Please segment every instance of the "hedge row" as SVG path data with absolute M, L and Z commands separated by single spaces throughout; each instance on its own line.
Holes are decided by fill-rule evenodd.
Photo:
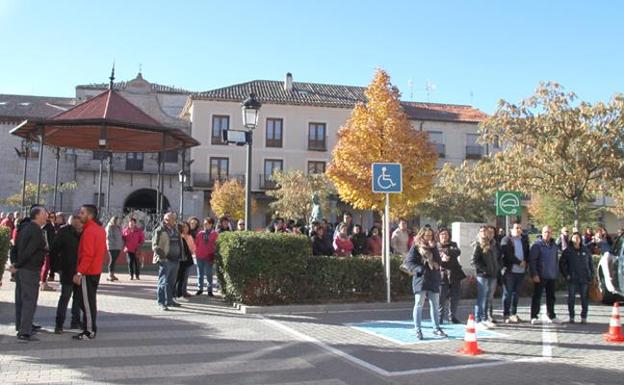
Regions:
M 311 246 L 308 237 L 272 233 L 231 232 L 222 234 L 218 239 L 217 275 L 225 296 L 229 300 L 251 305 L 270 305 L 296 303 L 317 303 L 357 301 L 380 301 L 385 299 L 385 285 L 383 268 L 379 257 L 325 257 L 311 256 Z M 392 278 L 392 295 L 396 298 L 411 295 L 411 280 L 399 271 L 400 257 L 394 257 L 391 264 Z
M 4 272 L 5 268 L 8 258 L 8 254 L 10 246 L 10 242 L 11 230 L 6 227 L 0 226 L 0 280 Z

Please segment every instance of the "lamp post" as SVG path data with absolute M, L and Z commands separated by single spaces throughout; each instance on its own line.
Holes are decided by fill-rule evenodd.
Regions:
M 251 223 L 251 194 L 252 160 L 252 144 L 253 130 L 257 127 L 260 107 L 261 109 L 261 103 L 256 98 L 254 93 L 250 93 L 248 98 L 244 100 L 241 104 L 243 123 L 244 127 L 247 129 L 246 142 L 247 147 L 246 160 L 246 174 L 245 178 L 246 182 L 245 195 L 245 230 L 249 230 L 252 228 Z
M 185 169 L 181 169 L 178 174 L 180 186 L 180 197 L 179 204 L 180 202 L 179 213 L 179 218 L 183 220 L 184 200 L 184 188 L 186 184 L 187 179 L 187 175 Z M 183 163 L 183 168 L 184 166 L 184 161 Z

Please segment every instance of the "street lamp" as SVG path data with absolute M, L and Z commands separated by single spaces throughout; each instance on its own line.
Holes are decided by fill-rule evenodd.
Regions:
M 181 219 L 183 218 L 184 202 L 184 188 L 186 184 L 187 180 L 187 175 L 186 171 L 184 169 L 180 170 L 178 174 L 180 186 L 180 205 L 179 210 Z M 184 168 L 184 164 L 183 162 L 183 166 Z
M 254 93 L 250 93 L 248 98 L 244 100 L 241 104 L 243 122 L 243 126 L 248 130 L 247 133 L 246 143 L 247 147 L 246 164 L 246 171 L 245 210 L 245 230 L 251 230 L 251 197 L 252 145 L 253 130 L 257 127 L 259 115 L 259 111 L 261 107 L 261 103 L 256 98 Z

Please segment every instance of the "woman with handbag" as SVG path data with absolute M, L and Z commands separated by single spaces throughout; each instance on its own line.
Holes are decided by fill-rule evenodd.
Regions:
M 438 233 L 439 242 L 436 244 L 441 258 L 441 273 L 440 308 L 440 323 L 442 324 L 445 319 L 455 324 L 462 323 L 457 317 L 457 310 L 460 298 L 461 286 L 461 282 L 466 276 L 459 261 L 461 251 L 456 243 L 451 240 L 450 231 L 446 228 L 441 228 Z
M 410 249 L 401 268 L 404 271 L 408 271 L 412 278 L 413 291 L 415 298 L 415 302 L 413 312 L 413 316 L 417 340 L 423 340 L 423 335 L 421 326 L 422 320 L 422 310 L 426 296 L 429 300 L 430 314 L 431 320 L 433 324 L 433 334 L 440 337 L 447 337 L 447 334 L 440 327 L 439 299 L 441 282 L 440 266 L 442 261 L 437 248 L 434 231 L 429 227 L 423 227 L 416 236 L 414 240 L 414 244 Z
M 175 292 L 177 298 L 183 297 L 186 298 L 190 298 L 191 294 L 187 290 L 188 281 L 190 270 L 194 263 L 193 257 L 196 249 L 194 240 L 190 233 L 190 226 L 188 222 L 184 222 L 178 225 L 178 230 L 181 236 L 184 250 L 183 251 L 183 256 L 180 262 L 180 266 L 175 286 L 176 294 Z

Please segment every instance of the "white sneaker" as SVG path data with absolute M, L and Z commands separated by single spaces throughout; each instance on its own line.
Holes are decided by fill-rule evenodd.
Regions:
M 477 324 L 477 328 L 485 330 L 490 329 L 490 328 L 487 323 L 487 321 L 482 321 L 478 323 Z
M 533 326 L 534 325 L 539 323 L 539 320 L 536 318 L 532 318 L 530 322 Z
M 488 328 L 495 328 L 496 326 L 492 321 L 488 320 L 483 322 L 487 325 Z
M 556 324 L 560 324 L 562 323 L 561 320 L 560 320 L 557 318 L 553 318 L 549 320 L 550 322 L 548 323 Z

